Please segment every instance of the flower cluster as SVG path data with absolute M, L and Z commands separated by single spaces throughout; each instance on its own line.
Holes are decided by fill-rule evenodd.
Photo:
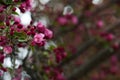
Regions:
M 53 32 L 45 26 L 40 22 L 38 20 L 37 24 L 34 24 L 34 20 L 33 22 L 31 18 L 30 12 L 32 8 L 32 1 L 34 0 L 25 0 L 21 2 L 18 0 L 6 0 L 8 1 L 4 1 L 3 0 L 4 4 L 0 4 L 0 65 L 1 63 L 0 71 L 1 69 L 0 76 L 9 74 L 9 69 L 10 67 L 13 71 L 14 73 L 14 69 L 18 69 L 22 64 L 23 62 L 20 60 L 23 58 L 19 59 L 18 56 L 22 54 L 18 54 L 19 50 L 19 49 L 29 47 L 27 48 L 34 47 L 41 47 L 45 45 L 47 41 L 53 37 Z M 12 76 L 13 80 L 21 80 L 16 78 L 13 76 Z M 28 21 L 29 22 L 24 24 L 25 19 L 24 21 L 25 18 L 27 22 Z M 8 61 L 9 61 L 9 64 L 5 62 Z M 17 61 L 20 61 L 20 63 L 17 63 Z M 8 79 L 11 80 L 11 79 L 12 78 Z M 5 78 L 4 80 L 6 80 Z M 20 65 L 17 65 L 18 64 Z
M 54 51 L 56 59 L 56 62 L 59 63 L 64 59 L 66 59 L 64 58 L 68 55 L 67 54 L 64 49 L 63 47 L 57 47 L 59 48 L 55 48 Z

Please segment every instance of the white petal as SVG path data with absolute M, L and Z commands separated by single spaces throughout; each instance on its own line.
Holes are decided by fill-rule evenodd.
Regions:
M 20 16 L 21 12 L 20 9 L 16 7 L 16 11 L 14 12 L 17 12 Z
M 6 57 L 4 60 L 3 65 L 2 63 L 3 67 L 8 68 L 6 67 L 11 68 L 13 67 L 12 61 L 11 63 L 11 58 L 10 57 Z
M 21 24 L 26 25 L 24 26 L 28 26 L 30 23 L 32 19 L 31 18 L 31 14 L 28 10 L 27 12 L 20 14 Z
M 12 80 L 11 76 L 9 72 L 4 72 L 3 76 L 3 80 Z
M 18 52 L 19 50 L 18 54 L 18 58 L 23 59 L 27 56 L 28 52 L 28 48 L 18 48 Z
M 15 66 L 16 70 L 21 64 L 22 66 L 22 60 L 16 59 L 15 62 Z

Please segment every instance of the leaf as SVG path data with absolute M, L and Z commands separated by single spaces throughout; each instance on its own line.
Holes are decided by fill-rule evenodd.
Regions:
M 27 40 L 27 35 L 23 32 L 15 32 L 14 34 L 14 38 L 17 38 L 19 42 L 26 42 Z
M 4 22 L 0 22 L 0 26 L 4 26 Z
M 6 0 L 4 1 L 6 5 L 7 4 L 8 5 L 13 3 L 13 1 L 11 0 Z
M 16 12 L 12 12 L 12 14 L 16 15 L 20 15 Z
M 49 80 L 47 76 L 47 75 L 44 74 L 43 76 L 44 80 Z

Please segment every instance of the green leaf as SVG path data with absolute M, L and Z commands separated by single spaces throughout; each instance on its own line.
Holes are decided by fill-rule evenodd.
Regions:
M 47 75 L 44 74 L 43 76 L 44 80 L 49 80 L 47 76 Z
M 12 14 L 16 15 L 20 15 L 16 12 L 12 12 Z
M 14 38 L 17 38 L 19 42 L 26 42 L 27 40 L 27 35 L 23 32 L 15 32 L 14 34 Z
M 0 22 L 0 26 L 4 26 L 4 22 Z
M 3 1 L 5 2 L 5 4 L 9 5 L 7 4 L 12 4 L 14 2 L 11 0 L 7 0 Z

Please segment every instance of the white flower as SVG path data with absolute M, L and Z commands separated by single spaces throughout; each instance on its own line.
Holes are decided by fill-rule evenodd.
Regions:
M 16 7 L 16 13 L 17 11 L 18 15 L 13 15 L 16 17 L 20 18 L 21 24 L 25 26 L 28 26 L 30 23 L 32 19 L 31 16 L 31 12 L 29 11 L 24 12 L 26 13 L 21 13 L 20 9 Z
M 18 58 L 21 59 L 23 59 L 27 56 L 28 52 L 28 48 L 18 48 L 19 53 L 18 51 L 17 55 L 18 53 Z
M 3 76 L 3 80 L 12 80 L 11 76 L 9 72 L 4 72 Z
M 22 24 L 26 26 L 28 26 L 30 23 L 32 19 L 31 18 L 31 13 L 28 11 L 24 12 L 26 13 L 22 13 L 20 14 L 21 24 Z
M 15 62 L 15 67 L 16 69 L 19 68 L 20 64 L 21 66 L 23 62 L 21 61 L 23 60 L 16 59 Z
M 11 68 L 13 67 L 13 65 L 10 57 L 6 57 L 4 60 L 3 65 L 2 63 L 3 67 L 8 68 L 6 67 Z

